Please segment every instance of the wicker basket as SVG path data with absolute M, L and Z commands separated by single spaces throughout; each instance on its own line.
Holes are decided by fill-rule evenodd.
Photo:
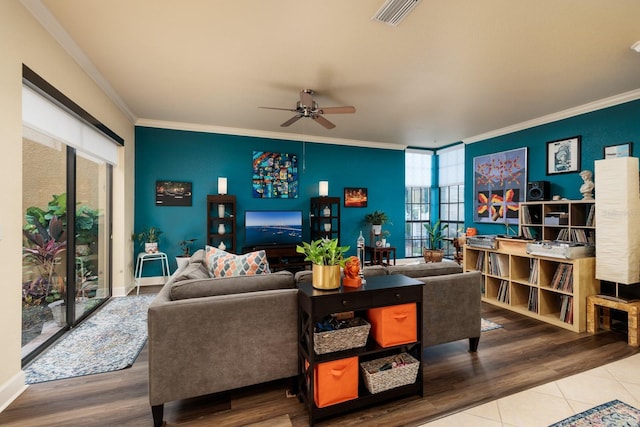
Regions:
M 423 255 L 425 262 L 425 263 L 436 262 L 441 262 L 443 258 L 444 254 L 444 250 L 432 250 L 424 248 L 423 249 Z
M 360 363 L 361 368 L 366 386 L 370 393 L 375 394 L 387 390 L 405 385 L 412 384 L 416 381 L 417 375 L 419 368 L 419 361 L 407 353 L 402 353 L 396 355 Z M 404 363 L 404 365 L 381 371 L 379 368 L 394 361 Z
M 323 354 L 361 347 L 365 346 L 367 341 L 371 325 L 363 319 L 355 317 L 351 322 L 352 326 L 342 329 L 337 329 L 332 331 L 318 332 L 314 333 L 314 350 L 316 354 Z

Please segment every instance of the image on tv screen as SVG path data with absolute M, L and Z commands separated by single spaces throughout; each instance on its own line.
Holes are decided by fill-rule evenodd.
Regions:
M 302 240 L 302 211 L 245 211 L 245 242 L 247 246 L 266 245 L 284 245 L 299 244 Z

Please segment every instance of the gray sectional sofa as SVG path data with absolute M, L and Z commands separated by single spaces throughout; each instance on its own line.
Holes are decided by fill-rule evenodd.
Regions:
M 294 274 L 284 271 L 265 275 L 209 278 L 204 259 L 204 251 L 200 250 L 193 255 L 188 266 L 170 279 L 150 305 L 148 313 L 149 383 L 149 398 L 155 426 L 162 426 L 164 403 L 238 388 L 284 378 L 294 377 L 298 374 L 297 335 L 298 331 L 297 284 L 311 279 L 310 270 Z M 423 323 L 423 339 L 426 346 L 462 339 L 470 339 L 470 351 L 476 351 L 480 334 L 480 302 L 481 280 L 479 273 L 462 273 L 461 267 L 452 262 L 382 267 L 365 267 L 365 275 L 402 274 L 424 281 Z

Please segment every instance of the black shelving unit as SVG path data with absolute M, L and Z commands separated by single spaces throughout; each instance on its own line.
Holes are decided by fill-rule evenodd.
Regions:
M 338 197 L 312 197 L 310 203 L 310 236 L 312 241 L 322 238 L 330 238 L 328 239 L 340 238 L 340 229 L 341 225 L 340 216 L 340 207 L 341 199 Z
M 366 285 L 359 288 L 340 288 L 334 291 L 325 291 L 319 292 L 313 288 L 311 284 L 300 284 L 298 293 L 299 315 L 299 338 L 298 342 L 300 376 L 299 381 L 300 400 L 306 405 L 309 413 L 309 423 L 312 427 L 315 421 L 367 406 L 414 394 L 423 397 L 422 342 L 422 283 L 418 280 L 401 275 L 368 276 Z M 364 347 L 317 355 L 314 350 L 314 324 L 326 316 L 338 312 L 354 311 L 357 317 L 366 317 L 367 309 L 397 305 L 415 302 L 417 319 L 417 341 L 407 344 L 385 347 L 379 346 L 370 334 Z M 394 355 L 408 353 L 419 362 L 418 374 L 415 382 L 373 394 L 368 391 L 360 372 L 359 377 L 358 398 L 322 407 L 317 406 L 314 399 L 315 378 L 314 369 L 318 363 L 357 357 L 359 363 Z
M 224 242 L 225 251 L 232 253 L 236 253 L 236 199 L 234 195 L 207 195 L 207 244 L 215 247 L 219 247 L 221 242 Z M 224 206 L 224 215 L 220 217 L 219 206 Z M 222 225 L 224 232 L 220 233 Z

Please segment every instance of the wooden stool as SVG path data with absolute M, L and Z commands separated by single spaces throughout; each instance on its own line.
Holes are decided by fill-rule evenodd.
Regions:
M 640 338 L 639 318 L 638 314 L 640 310 L 640 301 L 628 302 L 624 302 L 611 299 L 596 295 L 587 296 L 587 332 L 592 333 L 596 333 L 599 327 L 599 312 L 598 307 L 602 307 L 602 313 L 603 329 L 610 330 L 611 326 L 611 322 L 610 309 L 613 309 L 627 312 L 628 316 L 628 345 L 639 347 Z

